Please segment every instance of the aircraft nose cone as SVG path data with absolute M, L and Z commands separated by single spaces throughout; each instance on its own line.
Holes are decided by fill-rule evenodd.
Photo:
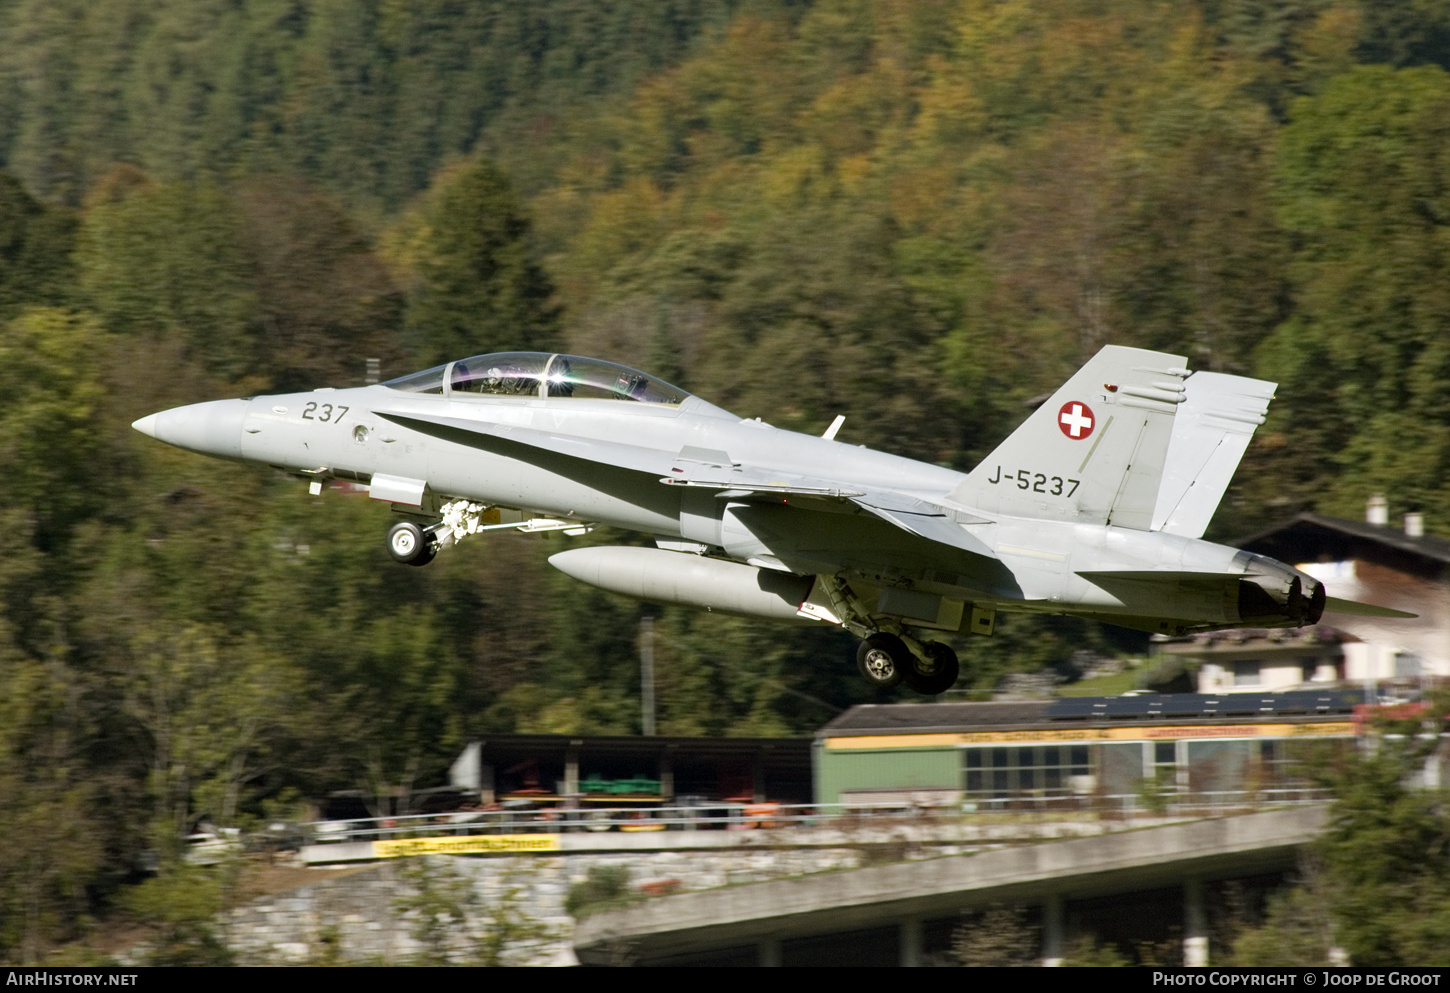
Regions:
M 156 422 L 158 418 L 158 414 L 150 414 L 133 422 L 131 426 L 136 430 L 152 438 L 156 438 Z
M 144 434 L 171 445 L 215 457 L 241 460 L 242 425 L 248 409 L 247 400 L 231 399 L 187 405 L 152 414 L 133 422 L 133 428 Z

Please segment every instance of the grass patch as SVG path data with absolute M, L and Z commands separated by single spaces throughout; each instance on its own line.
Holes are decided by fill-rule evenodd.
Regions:
M 1114 675 L 1082 680 L 1074 683 L 1060 685 L 1056 689 L 1056 696 L 1064 697 L 1115 696 L 1137 688 L 1141 669 L 1136 666 Z

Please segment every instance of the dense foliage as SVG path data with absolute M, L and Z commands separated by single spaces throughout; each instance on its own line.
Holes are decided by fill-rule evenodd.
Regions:
M 1335 794 L 1328 826 L 1305 862 L 1298 885 L 1273 897 L 1262 921 L 1238 934 L 1233 943 L 1234 960 L 1240 964 L 1321 966 L 1349 963 L 1370 966 L 1443 966 L 1450 957 L 1450 790 L 1422 776 L 1426 758 L 1436 752 L 1450 727 L 1450 697 L 1442 692 L 1421 712 L 1408 708 L 1409 713 L 1381 722 L 1367 749 L 1338 755 L 1310 753 L 1306 768 Z
M 0 958 L 33 961 L 103 907 L 145 849 L 164 851 L 201 815 L 223 825 L 300 812 L 299 798 L 358 788 L 377 809 L 406 804 L 411 786 L 435 783 L 467 736 L 485 731 L 630 732 L 638 729 L 637 607 L 549 572 L 536 539 L 490 538 L 404 576 L 382 553 L 387 510 L 336 492 L 314 500 L 294 481 L 169 450 L 128 430 L 132 419 L 175 403 L 362 380 L 369 356 L 394 376 L 462 352 L 553 345 L 647 367 L 743 415 L 814 432 L 846 413 L 842 439 L 964 468 L 991 449 L 1038 397 L 1106 341 L 1183 350 L 1193 366 L 1275 378 L 1280 395 L 1215 526 L 1224 537 L 1302 507 L 1355 516 L 1371 491 L 1450 523 L 1450 174 L 1450 4 L 1298 0 L 773 0 L 397 4 L 370 0 L 5 0 L 0 7 L 0 504 L 8 545 L 0 561 Z M 668 609 L 656 626 L 661 734 L 804 732 L 867 694 L 847 664 L 847 638 Z M 994 640 L 960 644 L 971 686 L 1112 636 L 1075 622 L 1005 621 Z

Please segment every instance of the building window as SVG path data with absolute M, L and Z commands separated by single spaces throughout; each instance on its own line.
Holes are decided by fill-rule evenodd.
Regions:
M 1164 788 L 1175 788 L 1177 781 L 1177 741 L 1157 741 L 1145 744 L 1151 751 L 1151 763 L 1146 776 Z
M 1003 797 L 1019 794 L 1066 795 L 1071 792 L 1071 777 L 1090 775 L 1089 748 L 1085 745 L 1052 745 L 984 748 L 969 748 L 964 750 L 967 794 L 981 797 Z
M 1413 653 L 1398 651 L 1394 657 L 1394 675 L 1398 678 L 1417 677 L 1422 674 L 1422 665 L 1420 657 Z
M 1257 660 L 1233 662 L 1233 683 L 1234 687 L 1247 686 L 1258 686 L 1262 684 L 1261 667 L 1261 662 Z

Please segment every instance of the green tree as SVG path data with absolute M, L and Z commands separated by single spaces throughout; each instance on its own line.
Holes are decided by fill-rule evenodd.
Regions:
M 415 353 L 424 365 L 477 353 L 512 350 L 551 350 L 555 339 L 557 315 L 550 301 L 552 290 L 549 280 L 532 257 L 528 239 L 529 223 L 505 176 L 482 158 L 456 172 L 443 175 L 426 200 L 415 236 L 414 265 L 418 284 L 409 301 L 406 322 Z
M 106 866 L 105 834 L 95 817 L 101 791 L 84 758 L 92 729 L 61 652 L 45 660 L 23 659 L 6 642 L 0 642 L 0 676 L 7 690 L 0 700 L 0 786 L 7 800 L 0 810 L 0 959 L 15 964 L 38 964 L 52 943 L 77 937 L 80 926 L 92 909 L 87 888 L 96 885 Z M 8 635 L 7 625 L 0 623 L 0 635 Z
M 1296 101 L 1282 137 L 1277 169 L 1280 220 L 1296 239 L 1291 271 L 1297 311 L 1262 348 L 1261 370 L 1282 385 L 1270 425 L 1303 444 L 1293 475 L 1305 480 L 1305 499 L 1316 488 L 1330 491 L 1318 501 L 1320 509 L 1355 517 L 1369 492 L 1385 491 L 1394 502 L 1450 513 L 1445 487 L 1450 459 L 1450 299 L 1446 232 L 1450 229 L 1450 189 L 1444 169 L 1450 145 L 1450 75 L 1436 66 L 1400 70 L 1380 66 L 1358 68 L 1331 81 L 1319 95 Z
M 1234 942 L 1234 960 L 1241 964 L 1329 964 L 1335 948 L 1360 966 L 1444 966 L 1450 957 L 1450 794 L 1443 788 L 1426 788 L 1421 779 L 1425 761 L 1434 751 L 1447 724 L 1447 702 L 1443 694 L 1420 714 L 1381 721 L 1363 750 L 1310 756 L 1309 767 L 1334 793 L 1327 829 L 1315 846 L 1314 858 L 1299 885 L 1271 899 L 1262 924 L 1239 933 Z
M 81 286 L 88 302 L 110 331 L 131 335 L 162 333 L 185 340 L 192 354 L 211 371 L 231 379 L 253 368 L 258 311 L 250 263 L 241 247 L 241 222 L 232 198 L 218 186 L 180 182 L 156 184 L 132 167 L 118 167 L 92 193 L 82 223 L 78 253 Z
M 28 195 L 19 182 L 7 174 L 0 172 L 0 319 L 12 318 L 25 305 L 57 305 L 67 303 L 74 275 L 70 257 L 75 239 L 75 220 L 71 213 L 61 208 L 43 206 Z
M 627 866 L 590 865 L 584 880 L 571 885 L 565 904 L 566 912 L 580 920 L 594 909 L 627 899 L 631 892 L 629 886 L 630 872 Z
M 101 377 L 107 337 L 92 317 L 52 308 L 29 309 L 0 326 L 0 507 L 25 510 L 34 520 L 33 540 L 46 550 L 54 550 L 82 520 L 104 508 L 114 485 L 106 470 L 116 465 L 114 454 L 107 451 L 99 429 L 105 392 Z
M 129 913 L 147 929 L 151 936 L 143 960 L 148 966 L 171 967 L 226 966 L 234 964 L 234 956 L 217 927 L 217 917 L 230 903 L 234 881 L 227 870 L 165 864 L 160 873 L 125 893 L 124 904 Z
M 1025 914 L 1021 909 L 996 906 L 974 914 L 952 932 L 952 952 L 957 964 L 964 966 L 998 967 L 1027 966 L 1038 964 L 1039 954 L 1038 928 L 1028 925 Z
M 1373 752 L 1349 762 L 1339 774 L 1329 827 L 1320 847 L 1325 863 L 1336 942 L 1357 966 L 1444 965 L 1450 962 L 1450 798 L 1443 789 L 1425 789 L 1414 782 L 1433 744 L 1420 735 L 1444 730 L 1443 712 L 1427 721 L 1404 721 L 1411 738 L 1379 736 Z
M 431 966 L 463 964 L 491 967 L 528 964 L 540 945 L 555 938 L 553 931 L 533 918 L 524 907 L 524 882 L 533 869 L 525 867 L 504 870 L 490 894 L 481 893 L 470 876 L 459 873 L 450 857 L 424 856 L 407 859 L 399 867 L 399 873 L 411 889 L 394 901 L 394 910 L 409 920 L 411 936 L 424 948 L 416 963 Z
M 1234 937 L 1229 959 L 1234 965 L 1253 966 L 1332 966 L 1333 932 L 1332 905 L 1322 887 L 1310 882 L 1270 896 L 1262 924 L 1247 928 Z
M 367 357 L 379 358 L 385 368 L 399 370 L 404 355 L 396 334 L 404 301 L 371 241 L 338 200 L 295 178 L 266 173 L 238 181 L 235 196 L 240 236 L 248 258 L 247 270 L 258 307 L 256 344 L 257 370 L 271 381 L 270 389 L 280 392 L 359 383 Z

